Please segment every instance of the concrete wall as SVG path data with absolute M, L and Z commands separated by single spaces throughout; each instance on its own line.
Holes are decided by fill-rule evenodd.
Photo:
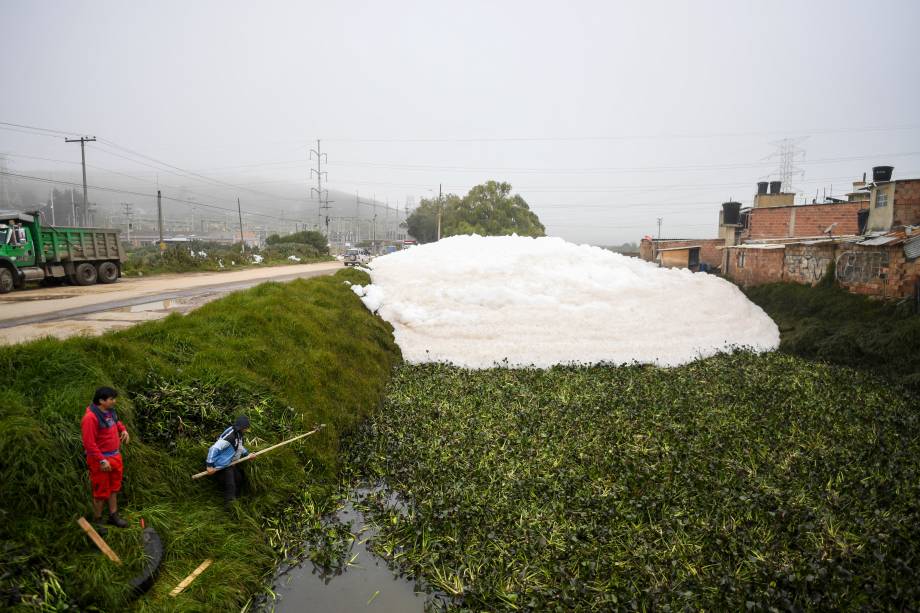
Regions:
M 717 268 L 721 265 L 722 257 L 720 248 L 724 246 L 724 239 L 706 239 L 698 240 L 676 239 L 672 240 L 666 239 L 659 241 L 656 239 L 643 239 L 640 243 L 640 258 L 647 261 L 655 261 L 654 253 L 657 245 L 657 249 L 664 249 L 678 247 L 700 246 L 700 262 L 706 264 L 712 268 Z
M 895 183 L 887 183 L 874 186 L 870 191 L 869 214 L 869 219 L 867 225 L 867 232 L 889 231 L 892 227 L 893 222 L 894 208 L 893 204 Z M 882 207 L 876 207 L 878 194 L 887 194 L 888 198 L 887 206 Z
M 753 208 L 783 207 L 788 206 L 792 206 L 794 203 L 795 193 L 780 193 L 778 194 L 755 194 L 753 202 Z
M 756 239 L 810 237 L 821 236 L 826 228 L 836 222 L 837 226 L 833 230 L 833 235 L 856 235 L 858 231 L 858 211 L 865 207 L 863 203 L 855 202 L 807 205 L 751 209 L 748 228 L 743 238 Z

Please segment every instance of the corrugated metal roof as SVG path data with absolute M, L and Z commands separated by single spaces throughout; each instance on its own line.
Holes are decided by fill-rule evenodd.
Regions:
M 699 249 L 702 247 L 698 245 L 689 245 L 689 246 L 662 248 L 657 249 L 658 252 L 669 251 L 677 251 L 691 249 L 695 249 L 693 248 Z
M 771 243 L 769 244 L 746 244 L 730 246 L 725 247 L 725 249 L 753 249 L 764 250 L 781 249 L 785 249 L 786 244 L 776 243 Z
M 860 242 L 859 245 L 870 246 L 881 246 L 886 245 L 897 242 L 903 240 L 903 237 L 897 236 L 885 235 Z
M 920 235 L 908 239 L 904 242 L 904 250 L 905 254 L 908 259 L 914 259 L 920 256 Z

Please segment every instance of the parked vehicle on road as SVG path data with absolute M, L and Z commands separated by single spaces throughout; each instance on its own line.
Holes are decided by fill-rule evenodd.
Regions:
M 345 266 L 355 266 L 364 265 L 370 262 L 371 257 L 366 250 L 357 248 L 352 248 L 347 250 L 344 256 L 344 262 Z
M 84 286 L 99 283 L 115 283 L 121 275 L 121 268 L 125 255 L 119 239 L 119 229 L 43 226 L 39 213 L 28 213 L 13 211 L 0 211 L 0 295 L 24 287 L 26 283 L 34 281 L 65 281 Z

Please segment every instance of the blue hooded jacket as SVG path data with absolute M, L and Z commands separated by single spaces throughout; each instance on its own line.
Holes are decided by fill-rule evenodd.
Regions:
M 248 450 L 243 445 L 243 433 L 237 430 L 235 426 L 230 426 L 222 433 L 218 439 L 209 449 L 206 461 L 206 466 L 221 469 L 225 468 L 234 461 L 249 454 Z

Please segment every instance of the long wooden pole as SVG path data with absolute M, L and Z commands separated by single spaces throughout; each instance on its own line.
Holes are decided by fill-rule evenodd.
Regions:
M 246 461 L 254 459 L 259 456 L 280 447 L 288 444 L 297 440 L 313 434 L 324 428 L 326 424 L 321 424 L 313 430 L 299 435 L 259 451 L 250 454 L 233 462 L 226 467 L 225 468 L 239 464 Z M 192 475 L 192 479 L 197 479 L 208 475 L 208 471 L 203 471 L 196 474 Z

